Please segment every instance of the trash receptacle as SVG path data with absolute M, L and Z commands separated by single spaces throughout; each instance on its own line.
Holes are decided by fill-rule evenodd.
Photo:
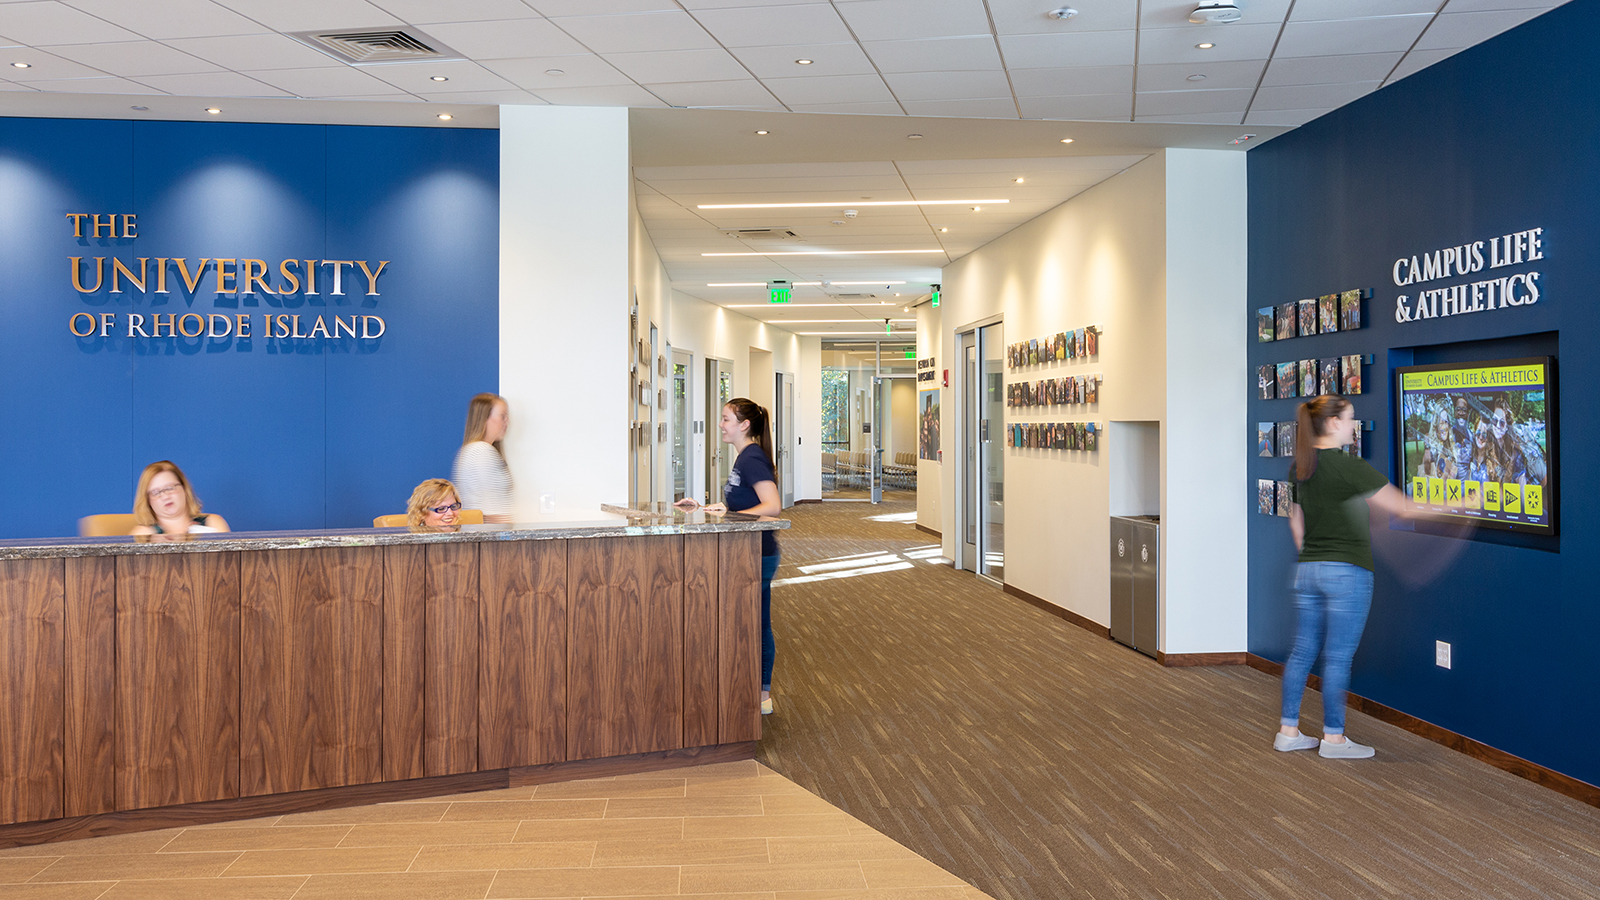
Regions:
M 1110 630 L 1112 638 L 1152 657 L 1156 655 L 1158 647 L 1159 603 L 1159 516 L 1113 516 L 1111 520 L 1111 567 Z

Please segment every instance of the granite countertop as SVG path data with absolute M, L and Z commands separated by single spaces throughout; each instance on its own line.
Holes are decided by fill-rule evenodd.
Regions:
M 135 536 L 0 539 L 0 560 L 14 559 L 133 555 L 159 553 L 214 552 L 354 547 L 438 543 L 535 540 L 780 530 L 789 528 L 789 521 L 731 513 L 721 517 L 700 512 L 685 513 L 662 504 L 644 509 L 609 504 L 602 507 L 604 517 L 570 521 L 461 526 L 458 531 L 429 531 L 407 528 L 383 528 L 211 533 L 180 536 Z

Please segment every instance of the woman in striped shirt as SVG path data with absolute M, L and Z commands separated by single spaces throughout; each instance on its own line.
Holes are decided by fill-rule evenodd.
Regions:
M 463 443 L 454 460 L 452 478 L 459 492 L 459 500 L 465 508 L 482 510 L 486 523 L 510 523 L 513 519 L 512 481 L 501 447 L 509 421 L 507 404 L 503 397 L 492 393 L 480 393 L 472 398 L 469 404 Z

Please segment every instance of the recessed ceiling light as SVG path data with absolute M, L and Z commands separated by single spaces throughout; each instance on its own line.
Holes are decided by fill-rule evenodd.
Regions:
M 223 111 L 219 108 L 211 107 L 213 108 L 206 108 L 204 111 L 209 114 L 216 115 L 220 114 Z
M 811 208 L 865 206 L 885 207 L 894 206 L 966 205 L 971 204 L 1002 204 L 1009 203 L 1008 199 L 969 199 L 965 200 L 934 200 L 872 201 L 862 202 L 848 201 L 776 203 L 716 204 L 698 204 L 696 209 L 761 209 L 784 208 Z
M 880 250 L 798 251 L 764 252 L 708 252 L 699 254 L 703 257 L 768 257 L 791 256 L 832 255 L 871 255 L 894 254 L 942 254 L 947 251 L 940 249 L 908 249 L 906 250 Z
M 448 121 L 454 118 L 450 113 L 442 113 L 438 114 L 437 118 L 442 121 Z
M 437 82 L 445 82 L 449 80 L 448 76 L 436 75 L 435 76 L 431 76 L 430 80 Z
M 1204 81 L 1208 76 L 1198 73 L 1187 76 L 1186 80 L 1193 82 Z
M 565 70 L 557 68 L 553 68 L 545 70 L 544 74 L 552 76 L 561 76 L 565 74 Z
M 760 135 L 768 135 L 769 131 L 765 129 L 755 131 L 755 134 Z
M 30 68 L 32 64 L 19 61 L 11 63 L 12 66 L 21 69 Z
M 916 140 L 923 139 L 924 135 L 919 133 L 907 134 L 907 138 L 911 140 Z
M 1064 138 L 1059 141 L 1064 144 L 1069 144 L 1074 142 L 1074 139 L 1070 138 Z
M 975 212 L 981 211 L 982 207 L 980 206 L 974 206 L 970 209 Z
M 1073 18 L 1079 13 L 1076 9 L 1069 7 L 1063 7 L 1052 10 L 1046 14 L 1053 19 L 1063 20 Z
M 1017 183 L 1019 184 L 1024 183 L 1025 179 L 1022 177 L 1018 177 L 1013 179 L 1013 183 Z
M 1195 45 L 1197 49 L 1207 50 L 1212 49 L 1215 45 L 1211 42 L 1203 42 Z
M 799 65 L 809 65 L 813 64 L 813 60 L 804 58 L 799 59 L 795 59 L 795 63 Z
M 948 227 L 942 227 L 938 230 L 942 233 L 946 233 L 949 231 Z

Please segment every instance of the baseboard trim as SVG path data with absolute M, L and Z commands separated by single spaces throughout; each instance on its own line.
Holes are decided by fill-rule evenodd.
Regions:
M 1109 627 L 1097 623 L 1090 619 L 1007 583 L 1003 587 L 1004 592 L 1100 637 L 1110 639 Z
M 936 538 L 942 539 L 942 534 L 940 531 L 930 528 L 919 523 L 915 523 L 914 527 L 919 531 L 930 535 Z
M 0 849 L 109 835 L 191 826 L 276 815 L 342 808 L 561 781 L 639 773 L 695 765 L 754 759 L 759 742 L 752 741 L 507 769 L 329 788 L 266 796 L 230 799 L 0 826 Z
M 1440 744 L 1516 776 L 1530 781 L 1591 806 L 1600 807 L 1600 786 L 1596 786 L 1540 765 L 1354 693 L 1347 693 L 1347 706 L 1379 720 Z M 1282 678 L 1284 664 L 1250 653 L 1245 660 L 1247 665 L 1262 672 Z M 1312 674 L 1308 679 L 1308 687 L 1321 691 L 1321 678 Z
M 823 502 L 821 498 L 804 498 L 794 500 L 794 505 L 809 504 L 820 504 Z
M 1242 652 L 1223 652 L 1168 654 L 1158 651 L 1156 655 L 1157 662 L 1166 667 L 1206 667 L 1246 665 L 1248 653 Z

